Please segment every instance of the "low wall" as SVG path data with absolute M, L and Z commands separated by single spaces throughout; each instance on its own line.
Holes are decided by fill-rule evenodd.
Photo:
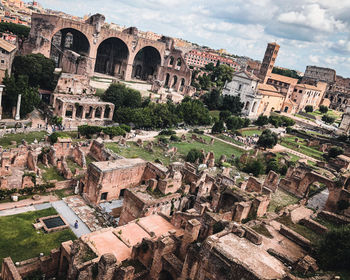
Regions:
M 311 248 L 311 244 L 310 240 L 307 239 L 301 235 L 289 228 L 283 225 L 282 224 L 279 233 L 280 231 L 280 233 L 303 248 L 307 250 L 310 250 Z
M 311 219 L 305 218 L 301 220 L 300 219 L 300 224 L 301 224 L 305 226 L 315 232 L 319 234 L 324 234 L 328 231 L 327 227 L 324 226 L 317 222 Z
M 4 257 L 2 264 L 2 268 L 0 278 L 3 280 L 22 280 L 22 278 L 15 266 L 11 258 L 9 257 L 5 258 Z
M 319 217 L 324 218 L 324 219 L 337 224 L 345 225 L 350 223 L 350 218 L 336 214 L 331 212 L 325 211 L 321 211 L 318 215 Z

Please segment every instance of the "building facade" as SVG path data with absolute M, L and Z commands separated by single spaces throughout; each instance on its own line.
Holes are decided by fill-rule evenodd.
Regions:
M 257 94 L 257 90 L 258 84 L 259 79 L 252 74 L 246 71 L 240 71 L 242 72 L 235 73 L 231 82 L 226 83 L 223 90 L 223 95 L 240 96 L 241 101 L 244 105 L 242 112 L 244 116 L 251 118 L 257 117 L 258 108 L 262 97 Z

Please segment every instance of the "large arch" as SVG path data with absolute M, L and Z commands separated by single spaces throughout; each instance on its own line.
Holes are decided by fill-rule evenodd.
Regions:
M 50 58 L 54 60 L 56 64 L 56 67 L 61 67 L 63 55 L 65 50 L 70 50 L 80 55 L 85 57 L 89 57 L 90 48 L 90 44 L 88 39 L 81 31 L 71 28 L 63 28 L 56 32 L 51 39 Z
M 132 78 L 135 78 L 143 80 L 148 80 L 151 76 L 156 78 L 158 71 L 159 68 L 161 64 L 161 56 L 159 52 L 156 48 L 149 46 L 147 46 L 139 50 L 134 59 L 133 63 Z
M 124 78 L 126 70 L 129 54 L 129 50 L 127 46 L 124 41 L 116 37 L 112 37 L 102 41 L 97 50 L 96 60 L 95 67 L 95 72 L 97 72 L 114 76 L 118 76 Z

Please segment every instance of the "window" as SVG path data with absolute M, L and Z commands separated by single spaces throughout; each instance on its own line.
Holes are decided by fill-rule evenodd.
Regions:
M 241 91 L 242 87 L 241 83 L 240 85 L 239 83 L 238 91 Z
M 101 196 L 101 200 L 107 200 L 107 198 L 108 192 L 104 192 L 106 193 L 102 193 Z
M 4 64 L 5 61 L 3 60 L 1 60 L 1 64 Z

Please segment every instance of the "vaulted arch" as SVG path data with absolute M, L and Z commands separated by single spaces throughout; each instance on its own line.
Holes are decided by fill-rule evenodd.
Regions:
M 114 37 L 113 38 L 109 38 L 101 42 L 98 48 L 97 53 L 95 67 L 95 72 L 97 72 L 114 76 L 118 76 L 124 78 L 126 70 L 129 54 L 129 50 L 127 46 L 124 41 L 118 38 Z
M 137 79 L 146 80 L 147 80 L 152 77 L 156 77 L 159 68 L 161 64 L 161 56 L 159 52 L 156 48 L 149 46 L 147 46 L 139 50 L 134 59 L 133 64 L 133 72 L 132 77 Z

